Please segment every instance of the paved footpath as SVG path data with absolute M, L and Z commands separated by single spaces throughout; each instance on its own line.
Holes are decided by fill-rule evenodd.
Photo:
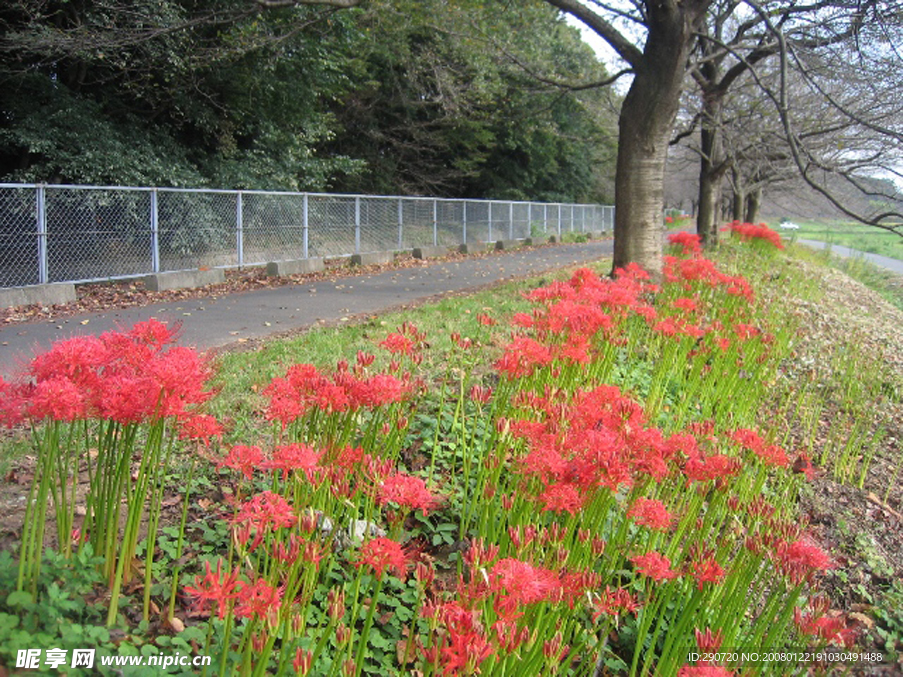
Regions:
M 46 349 L 56 340 L 77 335 L 98 334 L 111 329 L 123 328 L 152 317 L 164 321 L 182 323 L 180 343 L 204 350 L 306 328 L 322 323 L 328 324 L 358 315 L 372 315 L 454 292 L 475 291 L 488 285 L 594 261 L 612 254 L 612 240 L 577 244 L 550 245 L 495 254 L 483 257 L 440 262 L 421 268 L 399 269 L 379 273 L 319 280 L 313 283 L 270 288 L 222 296 L 187 299 L 135 308 L 124 309 L 9 325 L 0 329 L 0 376 L 9 378 L 16 368 L 38 351 Z
M 806 246 L 817 249 L 821 249 L 830 248 L 831 252 L 845 258 L 861 258 L 867 260 L 875 265 L 888 270 L 896 274 L 903 275 L 903 261 L 889 257 L 857 250 L 845 246 L 834 244 L 826 244 L 825 242 L 803 239 L 797 240 L 797 242 Z

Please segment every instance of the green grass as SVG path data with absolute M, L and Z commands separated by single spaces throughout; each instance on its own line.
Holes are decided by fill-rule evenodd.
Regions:
M 264 405 L 262 391 L 274 377 L 283 375 L 290 364 L 309 363 L 321 369 L 333 369 L 340 358 L 352 362 L 359 351 L 376 354 L 375 369 L 387 364 L 391 356 L 376 346 L 404 322 L 412 323 L 428 335 L 430 364 L 420 365 L 425 374 L 441 374 L 448 355 L 453 348 L 452 333 L 472 339 L 488 364 L 501 356 L 501 345 L 507 341 L 510 329 L 502 324 L 492 327 L 481 325 L 477 317 L 484 313 L 496 318 L 506 318 L 518 312 L 529 312 L 531 304 L 522 297 L 523 292 L 548 284 L 552 279 L 569 277 L 573 268 L 554 273 L 506 283 L 472 294 L 455 294 L 439 301 L 383 315 L 358 323 L 313 329 L 290 339 L 267 342 L 260 350 L 221 355 L 217 360 L 214 387 L 217 391 L 211 413 L 235 422 L 234 435 L 239 438 L 246 432 L 253 413 Z M 607 275 L 611 260 L 603 260 L 590 268 Z
M 883 298 L 897 308 L 903 311 L 903 277 L 879 267 L 861 258 L 853 257 L 841 257 L 833 254 L 828 250 L 816 250 L 803 246 L 794 246 L 791 251 L 795 258 L 816 262 L 839 270 L 876 292 Z
M 849 247 L 860 251 L 877 254 L 903 260 L 903 236 L 874 227 L 852 222 L 826 219 L 818 220 L 804 220 L 792 220 L 800 226 L 800 230 L 785 230 L 780 228 L 777 222 L 769 224 L 781 234 L 782 238 L 792 241 L 799 239 L 810 239 Z

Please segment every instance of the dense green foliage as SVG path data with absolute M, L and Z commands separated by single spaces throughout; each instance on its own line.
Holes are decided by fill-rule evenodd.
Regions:
M 602 78 L 604 70 L 578 35 L 545 3 L 514 3 L 503 11 L 480 3 L 372 2 L 363 9 L 346 11 L 301 6 L 264 10 L 242 0 L 18 0 L 0 11 L 0 180 L 317 190 L 570 200 L 606 199 L 613 132 L 603 90 L 572 91 L 543 82 L 563 72 L 580 74 L 588 81 Z

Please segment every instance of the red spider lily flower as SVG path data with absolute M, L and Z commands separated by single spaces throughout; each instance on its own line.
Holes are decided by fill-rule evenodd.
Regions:
M 86 405 L 82 391 L 75 383 L 64 378 L 50 378 L 38 383 L 32 391 L 27 411 L 29 417 L 35 420 L 49 419 L 61 421 L 71 421 L 85 418 L 87 414 Z
M 792 469 L 794 473 L 803 473 L 808 481 L 813 481 L 816 476 L 816 468 L 807 454 L 803 452 L 801 452 L 793 464 Z
M 548 486 L 537 499 L 543 504 L 543 511 L 564 512 L 574 515 L 582 509 L 585 502 L 585 497 L 581 496 L 576 486 L 572 484 L 563 482 L 559 482 Z
M 274 378 L 263 394 L 269 399 L 267 414 L 268 420 L 277 420 L 286 425 L 302 417 L 312 408 L 318 408 L 330 412 L 346 411 L 350 404 L 347 393 L 319 372 L 312 364 L 298 364 L 289 367 L 284 378 Z
M 423 479 L 402 473 L 396 473 L 385 478 L 377 490 L 377 502 L 383 506 L 390 502 L 408 510 L 421 510 L 424 517 L 430 511 L 434 510 L 441 503 L 441 498 L 431 493 L 427 488 Z
M 678 670 L 677 677 L 734 677 L 737 673 L 721 666 L 709 665 L 684 665 Z
M 8 427 L 12 427 L 20 424 L 24 418 L 24 411 L 26 404 L 26 400 L 23 394 L 23 390 L 19 385 L 7 382 L 0 376 L 0 423 Z
M 399 333 L 390 333 L 379 345 L 387 350 L 391 353 L 396 354 L 402 354 L 408 356 L 414 355 L 415 349 L 415 343 L 409 338 Z
M 160 321 L 153 318 L 136 323 L 126 334 L 137 343 L 146 345 L 159 350 L 164 346 L 173 343 L 177 340 L 181 328 L 178 323 L 171 327 Z
M 855 643 L 856 633 L 855 628 L 847 628 L 843 616 L 827 616 L 823 614 L 826 607 L 818 608 L 818 604 L 810 604 L 811 611 L 805 614 L 798 608 L 794 608 L 794 623 L 801 634 L 826 640 L 829 644 L 842 645 L 850 647 Z
M 408 400 L 416 390 L 415 384 L 406 381 L 389 374 L 380 373 L 372 376 L 356 384 L 350 393 L 351 401 L 355 408 L 360 407 L 366 407 L 375 408 Z
M 473 385 L 469 394 L 471 400 L 480 404 L 487 404 L 490 400 L 492 396 L 493 390 L 491 387 L 485 387 L 478 385 Z
M 364 351 L 358 351 L 356 359 L 356 363 L 361 367 L 366 367 L 371 365 L 375 360 L 375 355 L 363 352 Z
M 724 578 L 725 572 L 716 561 L 711 553 L 706 553 L 706 556 L 694 560 L 692 564 L 693 573 L 699 590 L 703 589 L 705 583 L 720 583 Z
M 650 551 L 644 555 L 631 558 L 631 560 L 639 572 L 657 581 L 672 579 L 678 576 L 678 572 L 671 569 L 671 563 L 668 558 L 654 551 Z
M 137 423 L 152 416 L 157 409 L 159 398 L 159 391 L 149 377 L 136 377 L 121 373 L 115 373 L 103 379 L 104 396 L 98 406 L 100 417 L 115 421 L 124 424 Z
M 221 437 L 223 433 L 223 427 L 213 416 L 205 414 L 197 414 L 192 413 L 183 415 L 179 419 L 179 439 L 196 440 L 205 444 L 209 444 L 212 438 Z
M 260 468 L 264 460 L 264 455 L 259 446 L 236 445 L 231 448 L 227 457 L 216 464 L 217 469 L 225 467 L 241 472 L 249 481 L 255 469 Z
M 635 502 L 626 515 L 633 520 L 636 524 L 647 527 L 654 530 L 665 530 L 670 526 L 673 520 L 673 516 L 669 513 L 663 503 L 659 500 L 640 497 Z
M 464 559 L 472 572 L 486 566 L 499 555 L 499 546 L 494 544 L 486 545 L 482 538 L 474 538 L 470 547 L 464 555 Z
M 260 464 L 261 468 L 271 470 L 281 470 L 283 481 L 287 480 L 289 473 L 296 470 L 303 472 L 309 482 L 315 482 L 324 470 L 318 465 L 322 454 L 306 444 L 295 443 L 276 447 L 270 460 L 265 461 Z
M 381 578 L 387 569 L 392 570 L 398 578 L 404 579 L 406 575 L 407 563 L 407 556 L 401 544 L 386 537 L 377 537 L 365 543 L 361 548 L 357 566 L 367 566 L 373 569 L 377 578 Z
M 479 612 L 465 609 L 456 602 L 451 602 L 431 608 L 430 613 L 445 630 L 438 652 L 427 650 L 420 645 L 420 649 L 428 661 L 441 664 L 443 675 L 470 675 L 479 673 L 479 665 L 492 654 L 494 648 L 485 635 L 478 619 Z M 426 604 L 423 612 L 427 612 Z
M 550 364 L 552 360 L 552 355 L 549 348 L 533 339 L 522 336 L 516 336 L 511 343 L 506 346 L 504 354 L 496 363 L 495 368 L 511 378 L 521 378 L 533 374 L 536 369 Z
M 602 615 L 618 617 L 622 613 L 634 613 L 640 606 L 635 596 L 631 595 L 629 591 L 623 588 L 617 588 L 613 590 L 607 585 L 605 589 L 600 595 L 599 598 L 594 604 L 593 622 L 597 622 Z
M 544 641 L 543 646 L 543 656 L 547 659 L 555 663 L 563 663 L 565 659 L 570 652 L 570 646 L 563 643 L 563 638 L 560 631 L 555 633 L 551 640 Z
M 740 341 L 747 341 L 760 334 L 762 332 L 755 326 L 743 323 L 737 323 L 733 326 L 733 330 Z
M 530 328 L 534 326 L 534 317 L 522 312 L 518 312 L 513 315 L 510 321 L 514 326 L 525 328 Z
M 281 602 L 282 592 L 268 583 L 263 578 L 258 578 L 253 585 L 244 586 L 238 594 L 238 603 L 234 610 L 235 616 L 241 618 L 250 618 L 255 616 L 272 620 L 278 612 Z
M 817 546 L 805 540 L 799 540 L 791 542 L 782 541 L 778 543 L 775 552 L 779 569 L 795 584 L 799 584 L 809 579 L 817 572 L 832 569 L 835 565 L 829 556 Z
M 721 454 L 717 454 L 706 457 L 701 455 L 689 458 L 682 470 L 689 481 L 707 482 L 713 480 L 723 480 L 729 477 L 739 474 L 743 464 L 737 459 Z
M 728 227 L 732 234 L 738 236 L 741 241 L 748 242 L 754 240 L 758 240 L 768 242 L 780 250 L 784 248 L 780 235 L 763 223 L 756 224 L 746 223 L 742 223 L 735 221 L 728 225 Z
M 698 309 L 698 305 L 695 299 L 688 297 L 681 297 L 671 302 L 674 308 L 688 312 L 693 312 Z
M 236 516 L 231 519 L 234 526 L 253 528 L 255 535 L 254 540 L 249 547 L 250 552 L 255 550 L 262 542 L 266 534 L 270 529 L 285 528 L 291 527 L 298 521 L 290 504 L 280 495 L 267 490 L 244 503 Z
M 530 639 L 530 629 L 526 627 L 519 628 L 516 622 L 503 619 L 499 619 L 492 625 L 492 629 L 497 639 L 498 645 L 500 650 L 507 654 L 511 654 L 515 652 L 525 643 Z
M 305 650 L 299 647 L 296 651 L 295 657 L 292 663 L 293 670 L 296 675 L 307 675 L 312 668 L 313 662 L 313 653 L 309 650 Z
M 210 397 L 212 393 L 204 392 L 204 383 L 210 377 L 210 372 L 201 356 L 193 349 L 181 346 L 175 346 L 164 352 L 159 353 L 147 364 L 146 371 L 155 384 L 155 391 L 161 399 L 159 406 L 161 415 L 171 416 L 180 414 L 187 405 L 201 403 Z
M 700 235 L 684 231 L 675 233 L 669 234 L 667 238 L 669 244 L 676 245 L 682 247 L 682 255 L 694 255 L 702 252 Z
M 101 373 L 111 360 L 112 356 L 106 343 L 101 338 L 93 336 L 79 336 L 54 343 L 49 350 L 36 356 L 29 365 L 28 372 L 36 383 L 53 378 L 66 378 L 87 391 L 96 392 L 102 379 Z
M 205 562 L 206 574 L 203 578 L 199 576 L 195 577 L 195 587 L 186 587 L 185 591 L 191 596 L 196 598 L 197 604 L 204 606 L 212 602 L 217 603 L 217 614 L 220 619 L 225 618 L 230 602 L 239 598 L 239 586 L 244 585 L 237 580 L 238 572 L 234 571 L 226 576 L 222 572 L 223 559 L 219 559 L 215 573 L 211 570 L 210 561 Z
M 723 639 L 723 633 L 721 629 L 714 633 L 707 627 L 704 633 L 698 629 L 694 629 L 697 646 L 701 653 L 717 653 L 721 646 Z
M 512 558 L 507 558 L 497 561 L 488 573 L 490 584 L 490 591 L 497 596 L 494 605 L 495 610 L 501 617 L 511 620 L 516 617 L 519 607 L 526 605 L 554 599 L 560 596 L 561 586 L 557 574 L 547 569 L 533 566 L 526 562 Z
M 294 534 L 289 538 L 288 545 L 281 542 L 272 547 L 271 553 L 274 559 L 287 564 L 293 564 L 297 559 L 300 553 L 301 542 L 308 543 L 308 542 Z
M 484 313 L 477 315 L 477 319 L 480 324 L 486 326 L 493 326 L 497 324 L 496 320 L 490 316 Z

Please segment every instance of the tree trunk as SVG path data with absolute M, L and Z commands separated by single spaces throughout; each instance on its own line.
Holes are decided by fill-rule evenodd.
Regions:
M 762 194 L 762 188 L 760 187 L 749 192 L 746 201 L 746 207 L 745 222 L 750 223 L 756 223 L 759 219 L 759 213 Z
M 719 142 L 717 130 L 711 130 L 707 133 L 703 128 L 702 137 L 702 149 L 703 155 L 700 166 L 699 187 L 699 207 L 697 219 L 697 232 L 700 236 L 703 246 L 711 247 L 717 244 L 718 238 L 717 226 L 720 217 L 722 172 L 713 164 L 712 155 L 707 154 L 716 152 Z
M 744 216 L 744 211 L 746 204 L 746 191 L 743 182 L 742 175 L 736 169 L 732 169 L 732 185 L 733 189 L 732 212 L 731 216 L 734 221 L 742 221 Z
M 623 103 L 619 119 L 619 140 L 615 194 L 616 211 L 613 269 L 622 268 L 633 262 L 657 277 L 661 275 L 663 246 L 663 204 L 665 160 L 682 89 L 688 52 L 692 36 L 707 3 L 680 2 L 649 3 L 649 31 L 641 66 L 637 69 L 633 82 Z
M 704 88 L 701 122 L 700 149 L 701 153 L 699 183 L 699 211 L 697 221 L 697 232 L 704 247 L 712 247 L 717 246 L 718 234 L 717 226 L 720 218 L 721 185 L 724 173 L 721 130 L 724 93 L 716 88 Z M 700 70 L 702 77 L 709 83 L 717 83 L 719 71 L 717 61 L 711 60 L 701 64 Z

